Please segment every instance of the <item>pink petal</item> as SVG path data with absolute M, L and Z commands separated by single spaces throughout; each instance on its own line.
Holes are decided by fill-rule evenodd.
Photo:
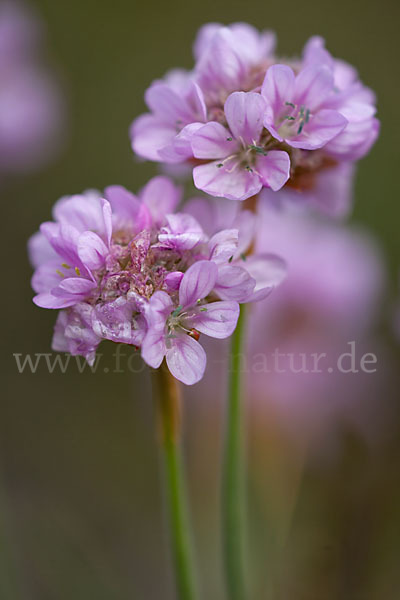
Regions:
M 196 316 L 190 319 L 189 325 L 204 334 L 214 338 L 223 339 L 230 336 L 235 330 L 240 311 L 238 302 L 232 301 L 218 301 L 206 305 L 199 308 Z
M 293 147 L 307 150 L 311 150 L 323 147 L 328 142 L 338 135 L 347 126 L 348 120 L 338 112 L 334 110 L 323 109 L 319 111 L 311 118 L 309 123 L 305 124 L 301 134 L 291 139 L 286 139 L 286 143 Z
M 231 133 L 223 126 L 219 123 L 215 122 L 210 122 L 198 129 L 193 135 L 191 143 L 193 154 L 196 158 L 205 159 L 224 158 L 236 152 L 238 148 L 236 141 L 232 139 Z
M 82 277 L 71 277 L 62 280 L 59 284 L 58 289 L 68 294 L 72 294 L 80 297 L 88 294 L 92 289 L 96 287 L 96 283 L 90 280 L 86 279 Z M 52 290 L 52 293 L 54 293 L 58 290 Z
M 192 214 L 201 225 L 203 229 L 207 234 L 212 235 L 214 232 L 219 231 L 224 227 L 230 228 L 240 208 L 238 204 L 226 199 L 215 200 L 209 196 L 207 197 L 195 197 L 189 200 L 185 204 L 185 212 Z
M 132 193 L 122 186 L 118 185 L 112 185 L 105 188 L 104 193 L 111 206 L 114 217 L 121 221 L 121 223 L 125 220 L 131 221 L 133 223 L 140 209 L 140 203 L 137 197 Z
M 267 297 L 275 287 L 277 287 L 285 278 L 287 273 L 287 269 L 285 261 L 276 255 L 265 253 L 251 256 L 246 260 L 243 266 L 249 274 L 255 280 L 256 284 L 252 293 L 247 299 L 247 302 L 258 301 Z
M 152 217 L 156 223 L 160 223 L 164 218 L 167 213 L 173 213 L 182 198 L 182 187 L 175 185 L 170 178 L 163 176 L 155 176 L 142 189 L 139 195 L 141 200 L 149 209 Z
M 60 260 L 56 259 L 40 265 L 35 271 L 31 280 L 31 285 L 35 292 L 40 294 L 41 293 L 49 292 L 53 288 L 59 284 L 62 279 L 62 275 L 59 274 L 65 272 L 60 265 Z
M 184 307 L 188 307 L 196 304 L 198 300 L 206 298 L 213 288 L 217 278 L 218 272 L 216 264 L 210 261 L 203 260 L 195 263 L 187 270 L 182 279 L 179 290 L 179 304 Z
M 226 229 L 217 233 L 209 240 L 210 260 L 218 264 L 225 263 L 232 257 L 235 255 L 238 245 L 238 236 L 239 234 L 238 229 Z
M 285 102 L 292 102 L 293 98 L 295 81 L 295 76 L 292 69 L 290 67 L 283 65 L 277 64 L 271 66 L 267 71 L 262 87 L 261 93 L 265 100 L 268 106 L 272 108 L 274 117 L 278 116 L 281 111 L 285 106 Z
M 204 127 L 204 123 L 200 122 L 195 122 L 187 125 L 175 136 L 170 145 L 159 150 L 159 157 L 167 162 L 180 162 L 188 158 L 193 157 L 192 142 L 193 136 L 200 128 Z
M 133 149 L 135 153 L 144 158 L 155 161 L 160 161 L 159 150 L 172 143 L 176 133 L 176 129 L 173 123 L 167 123 L 160 118 L 151 114 L 145 114 L 138 117 L 131 126 L 130 135 Z M 168 162 L 177 162 L 173 160 Z
M 269 151 L 266 156 L 259 156 L 257 159 L 257 170 L 261 177 L 262 182 L 264 186 L 269 187 L 274 191 L 276 191 L 282 188 L 289 178 L 290 172 L 290 159 L 288 154 L 283 151 Z
M 141 356 L 146 363 L 153 368 L 158 368 L 161 364 L 166 353 L 165 338 L 165 334 L 164 330 L 149 328 L 143 340 L 141 348 Z
M 65 299 L 67 298 L 57 297 L 50 293 L 42 293 L 37 295 L 33 298 L 33 302 L 38 306 L 43 308 L 54 309 L 60 309 L 68 307 L 77 303 L 77 299 L 73 298 Z
M 343 131 L 326 145 L 324 150 L 332 156 L 341 160 L 358 160 L 364 156 L 370 149 L 376 140 L 379 133 L 380 125 L 379 121 L 373 117 L 373 119 L 360 122 L 349 123 Z
M 187 385 L 192 385 L 198 382 L 203 376 L 206 365 L 206 355 L 204 350 L 198 342 L 188 335 L 182 334 L 173 339 L 171 346 L 166 353 L 166 360 L 169 370 L 176 379 Z
M 196 187 L 213 196 L 220 197 L 224 197 L 228 199 L 242 201 L 258 193 L 262 186 L 259 176 L 254 172 L 247 170 L 241 166 L 236 157 L 224 162 L 223 167 L 218 167 L 221 163 L 217 161 L 195 167 L 193 171 L 193 178 Z
M 194 116 L 187 106 L 185 101 L 180 94 L 175 91 L 167 84 L 163 82 L 155 82 L 147 90 L 145 94 L 145 100 L 150 110 L 158 116 L 161 116 L 165 122 L 169 122 L 173 125 L 181 123 L 182 126 L 192 121 Z
M 90 270 L 100 269 L 104 265 L 105 259 L 109 252 L 107 247 L 102 240 L 95 232 L 88 231 L 80 235 L 78 246 L 78 255 L 83 264 Z
M 243 268 L 237 264 L 233 265 L 228 265 L 219 266 L 218 273 L 218 277 L 214 289 L 218 296 L 224 300 L 233 300 L 237 302 L 245 302 L 249 296 L 253 291 L 256 284 L 255 279 Z
M 321 65 L 311 65 L 306 67 L 296 76 L 294 100 L 298 106 L 304 105 L 308 109 L 315 111 L 318 107 L 322 105 L 325 100 L 333 90 L 334 82 L 333 73 L 327 66 Z
M 32 235 L 28 241 L 28 250 L 29 256 L 32 266 L 36 268 L 45 263 L 52 260 L 57 259 L 57 255 L 46 237 L 39 231 Z
M 203 90 L 210 91 L 217 89 L 233 90 L 239 88 L 244 76 L 246 75 L 246 66 L 240 52 L 235 46 L 235 38 L 228 27 L 221 27 L 212 38 L 199 59 L 196 66 L 196 78 L 200 86 Z
M 112 212 L 110 203 L 107 200 L 103 199 L 101 201 L 102 210 L 104 225 L 105 240 L 108 248 L 110 247 L 112 235 Z
M 53 209 L 53 215 L 55 220 L 73 227 L 80 233 L 89 230 L 95 231 L 101 235 L 105 233 L 100 193 L 96 191 L 88 191 L 82 194 L 64 197 L 57 201 Z
M 158 291 L 151 298 L 145 309 L 144 315 L 148 326 L 148 329 L 142 343 L 141 350 L 142 359 L 153 368 L 158 368 L 163 360 L 166 351 L 165 338 L 166 333 L 165 329 L 166 319 L 173 307 L 171 299 L 166 292 Z
M 238 246 L 235 254 L 235 258 L 239 258 L 241 254 L 245 253 L 253 241 L 255 237 L 257 216 L 252 212 L 248 210 L 242 210 L 236 217 L 233 223 L 233 227 L 237 227 L 239 232 L 238 241 Z
M 177 291 L 179 288 L 182 279 L 184 274 L 180 271 L 176 271 L 167 274 L 164 280 L 164 282 L 169 289 L 172 290 Z
M 201 26 L 197 33 L 194 43 L 193 48 L 193 53 L 196 60 L 199 60 L 204 51 L 206 50 L 210 43 L 212 39 L 217 32 L 222 26 L 218 23 L 208 23 L 202 26 Z
M 167 225 L 161 229 L 161 232 L 158 236 L 159 243 L 164 246 L 182 251 L 185 250 L 190 250 L 195 247 L 198 243 L 204 239 L 204 233 L 201 227 L 191 215 L 183 213 L 178 213 L 176 214 L 170 214 L 166 215 Z
M 241 139 L 248 144 L 256 144 L 259 139 L 263 126 L 263 120 L 265 108 L 265 100 L 260 94 L 256 93 L 234 92 L 227 98 L 224 108 L 226 118 L 230 129 L 233 135 L 237 139 Z

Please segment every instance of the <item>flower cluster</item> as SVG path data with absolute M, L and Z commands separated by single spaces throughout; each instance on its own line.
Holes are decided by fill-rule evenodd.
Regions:
M 229 222 L 230 228 L 220 229 L 209 236 L 191 212 L 175 212 L 182 192 L 167 177 L 153 177 L 137 197 L 120 186 L 109 186 L 103 193 L 88 191 L 81 195 L 65 197 L 57 202 L 53 210 L 54 221 L 42 224 L 40 231 L 31 238 L 29 245 L 31 259 L 35 269 L 31 285 L 37 293 L 33 301 L 40 307 L 60 309 L 53 340 L 53 349 L 85 356 L 89 362 L 93 362 L 98 344 L 104 339 L 139 347 L 143 358 L 152 368 L 158 368 L 165 357 L 171 373 L 179 380 L 190 385 L 202 378 L 206 362 L 205 352 L 198 341 L 201 333 L 216 338 L 226 338 L 234 331 L 239 313 L 239 303 L 264 299 L 283 278 L 285 269 L 283 260 L 271 254 L 261 254 L 247 257 L 246 253 L 251 243 L 255 216 L 246 211 Z M 196 204 L 198 213 L 202 208 Z
M 131 125 L 132 148 L 141 157 L 165 163 L 186 163 L 193 166 L 193 177 L 196 187 L 211 195 L 236 200 L 244 200 L 256 194 L 264 187 L 276 192 L 284 187 L 307 192 L 315 186 L 323 173 L 343 167 L 350 173 L 352 164 L 366 154 L 378 135 L 379 123 L 375 117 L 375 94 L 361 83 L 354 68 L 342 61 L 333 58 L 325 48 L 322 38 L 314 37 L 307 42 L 300 59 L 282 60 L 274 53 L 275 37 L 271 32 L 260 33 L 250 25 L 239 23 L 226 27 L 210 23 L 201 28 L 194 45 L 195 66 L 192 71 L 172 71 L 162 80 L 155 81 L 146 92 L 145 99 L 150 112 L 139 117 Z
M 21 2 L 7 0 L 0 3 L 0 178 L 3 174 L 25 171 L 36 167 L 54 151 L 57 136 L 61 131 L 62 104 L 57 86 L 50 73 L 44 68 L 41 53 L 41 24 Z

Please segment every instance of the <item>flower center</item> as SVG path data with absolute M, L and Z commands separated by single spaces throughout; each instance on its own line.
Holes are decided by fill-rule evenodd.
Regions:
M 283 113 L 278 120 L 280 124 L 278 131 L 279 135 L 283 138 L 290 138 L 301 134 L 305 125 L 309 122 L 311 111 L 303 105 L 299 106 L 291 102 L 285 102 L 285 109 L 282 111 Z
M 163 249 L 151 244 L 156 241 L 156 237 L 150 231 L 143 231 L 126 244 L 120 244 L 121 236 L 113 240 L 105 266 L 96 273 L 99 284 L 98 289 L 98 296 L 101 300 L 108 301 L 132 291 L 146 299 L 150 298 L 156 291 L 163 288 L 165 277 L 168 273 L 178 270 L 183 259 L 175 251 Z

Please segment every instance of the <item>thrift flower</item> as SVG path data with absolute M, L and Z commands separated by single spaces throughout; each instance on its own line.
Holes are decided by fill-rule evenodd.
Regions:
M 306 43 L 301 59 L 281 59 L 274 54 L 275 38 L 271 32 L 260 32 L 246 23 L 237 23 L 226 27 L 211 23 L 201 28 L 194 45 L 195 64 L 192 71 L 174 71 L 163 81 L 154 82 L 146 93 L 146 101 L 151 112 L 136 119 L 131 128 L 132 147 L 142 157 L 165 163 L 184 163 L 192 168 L 195 186 L 211 195 L 244 201 L 264 188 L 277 192 L 283 188 L 295 191 L 300 198 L 315 193 L 322 175 L 331 171 L 352 173 L 354 163 L 365 155 L 373 145 L 379 133 L 379 123 L 375 116 L 375 96 L 359 79 L 355 69 L 343 61 L 333 58 L 325 48 L 322 38 L 313 37 Z M 353 179 L 349 176 L 346 181 L 349 188 Z
M 148 330 L 142 345 L 142 355 L 147 364 L 158 369 L 165 355 L 170 372 L 178 379 L 189 385 L 194 384 L 202 378 L 206 364 L 206 353 L 198 341 L 200 333 L 216 338 L 225 338 L 231 335 L 235 329 L 239 313 L 239 304 L 233 301 L 218 301 L 209 303 L 206 299 L 212 291 L 217 280 L 218 270 L 215 263 L 208 261 L 198 261 L 187 270 L 179 284 L 178 307 L 166 292 L 158 291 L 150 299 L 146 315 Z
M 334 88 L 334 79 L 332 71 L 326 65 L 311 65 L 305 68 L 296 76 L 290 67 L 283 65 L 273 65 L 268 69 L 261 91 L 267 106 L 264 122 L 265 126 L 274 138 L 295 148 L 306 150 L 314 150 L 320 148 L 340 133 L 346 127 L 348 120 L 336 110 L 325 108 L 325 103 L 333 92 Z
M 203 375 L 206 360 L 204 352 L 198 341 L 201 333 L 216 338 L 228 337 L 234 330 L 239 312 L 238 302 L 256 301 L 264 297 L 280 282 L 272 272 L 274 265 L 279 264 L 284 275 L 284 263 L 277 257 L 259 256 L 261 272 L 238 263 L 237 256 L 239 233 L 237 229 L 221 229 L 209 237 L 195 217 L 188 212 L 174 212 L 181 198 L 181 191 L 167 177 L 152 178 L 137 196 L 120 186 L 110 186 L 101 194 L 95 190 L 63 198 L 56 203 L 53 212 L 54 221 L 45 223 L 29 242 L 30 257 L 35 269 L 31 284 L 37 294 L 34 303 L 43 308 L 60 309 L 53 338 L 53 349 L 83 356 L 93 364 L 96 349 L 101 340 L 106 339 L 140 348 L 144 361 L 157 369 L 165 355 L 168 366 L 175 377 L 189 385 L 197 382 Z M 226 269 L 231 270 L 228 280 Z
M 260 141 L 263 128 L 263 116 L 265 112 L 265 104 L 261 95 L 254 93 L 235 92 L 228 97 L 224 109 L 229 129 L 217 122 L 211 122 L 197 129 L 192 138 L 192 146 L 194 157 L 201 159 L 218 159 L 194 168 L 193 175 L 194 182 L 197 188 L 214 196 L 220 196 L 235 200 L 244 200 L 258 193 L 263 186 L 278 190 L 285 184 L 289 177 L 290 165 L 289 155 L 284 151 L 274 150 L 268 151 Z

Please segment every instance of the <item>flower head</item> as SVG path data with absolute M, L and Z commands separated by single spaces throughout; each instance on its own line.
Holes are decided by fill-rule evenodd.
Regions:
M 120 186 L 107 187 L 103 195 L 95 191 L 59 199 L 53 210 L 54 221 L 45 223 L 31 239 L 29 245 L 31 259 L 35 269 L 31 284 L 37 294 L 33 300 L 39 307 L 61 309 L 56 325 L 53 341 L 53 349 L 82 355 L 93 363 L 96 349 L 102 338 L 142 348 L 143 359 L 155 369 L 165 357 L 172 373 L 184 383 L 193 384 L 201 378 L 205 367 L 205 354 L 198 341 L 200 334 L 221 338 L 229 336 L 234 330 L 239 312 L 238 302 L 254 301 L 266 296 L 277 283 L 276 279 L 265 280 L 264 275 L 233 264 L 238 247 L 239 233 L 237 229 L 221 229 L 210 237 L 191 213 L 175 212 L 182 192 L 167 177 L 155 177 L 136 196 Z M 272 259 L 265 257 L 263 265 L 267 270 Z M 228 279 L 226 269 L 232 274 Z
M 195 186 L 211 195 L 243 201 L 266 187 L 276 191 L 287 186 L 301 193 L 308 192 L 316 184 L 320 173 L 345 164 L 350 165 L 367 153 L 379 134 L 379 123 L 375 117 L 375 98 L 373 93 L 361 83 L 354 68 L 344 62 L 333 58 L 325 48 L 322 38 L 314 37 L 307 42 L 301 59 L 282 60 L 274 54 L 275 37 L 271 32 L 260 32 L 245 23 L 237 23 L 226 27 L 211 23 L 201 28 L 194 45 L 195 65 L 192 71 L 170 74 L 164 82 L 154 82 L 145 95 L 151 112 L 136 119 L 131 130 L 133 150 L 143 157 L 162 162 L 186 163 L 192 167 Z

